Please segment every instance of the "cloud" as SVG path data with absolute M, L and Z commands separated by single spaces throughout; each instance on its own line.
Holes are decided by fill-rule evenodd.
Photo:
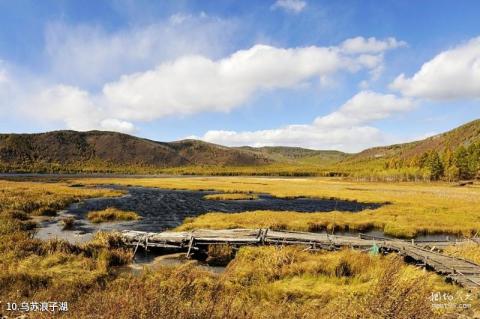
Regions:
M 45 48 L 44 53 L 52 78 L 65 84 L 85 86 L 102 86 L 105 82 L 114 80 L 122 75 L 152 68 L 162 61 L 174 59 L 180 55 L 195 54 L 214 56 L 224 54 L 233 33 L 237 27 L 235 22 L 207 16 L 203 13 L 196 15 L 188 15 L 177 13 L 164 20 L 154 24 L 138 26 L 133 26 L 127 29 L 121 29 L 114 32 L 108 31 L 97 25 L 77 25 L 73 26 L 60 23 L 50 23 L 47 27 L 45 33 Z
M 1 59 L 0 61 L 0 85 L 5 85 L 9 82 L 7 72 L 6 70 L 1 68 Z
M 313 149 L 336 150 L 340 150 L 352 152 L 356 152 L 372 145 L 384 144 L 385 138 L 381 132 L 376 128 L 367 126 L 361 127 L 339 128 L 332 130 L 328 130 L 317 127 L 313 125 L 290 125 L 282 128 L 267 130 L 242 132 L 228 131 L 209 131 L 201 137 L 194 137 L 207 141 L 224 145 L 237 146 L 243 146 L 248 145 L 256 147 L 267 146 L 281 146 L 304 147 Z
M 403 41 L 399 41 L 392 37 L 382 40 L 377 39 L 373 37 L 366 38 L 359 36 L 360 37 L 351 38 L 344 41 L 341 45 L 342 50 L 348 53 L 352 53 L 356 54 L 361 53 L 381 53 L 393 49 L 406 46 L 408 44 Z
M 100 127 L 105 130 L 110 131 L 114 131 L 126 133 L 134 133 L 136 130 L 135 126 L 131 123 L 126 121 L 122 121 L 117 119 L 105 119 L 100 122 Z
M 244 50 L 237 51 L 223 58 L 215 59 L 199 54 L 188 54 L 162 62 L 147 70 L 123 75 L 116 79 L 105 83 L 96 90 L 87 85 L 76 85 L 63 82 L 57 83 L 49 83 L 44 78 L 33 85 L 27 85 L 25 81 L 17 80 L 16 86 L 21 89 L 20 113 L 34 119 L 77 130 L 104 129 L 130 133 L 134 132 L 139 122 L 150 121 L 169 116 L 194 114 L 201 112 L 228 112 L 243 105 L 258 93 L 282 89 L 295 89 L 304 87 L 316 81 L 321 85 L 340 72 L 358 72 L 364 70 L 371 73 L 383 65 L 383 55 L 379 53 L 346 54 L 340 47 L 311 47 L 282 48 L 259 44 Z M 113 61 L 119 61 L 125 58 L 116 56 L 119 48 L 99 59 L 94 57 L 93 65 L 106 58 L 111 54 Z M 89 59 L 84 61 L 70 63 L 79 66 Z M 183 18 L 176 17 L 177 23 L 183 23 Z M 117 42 L 112 39 L 109 43 Z
M 259 91 L 294 87 L 312 78 L 326 76 L 343 69 L 359 69 L 372 66 L 356 59 L 345 59 L 333 48 L 313 47 L 284 49 L 265 45 L 256 45 L 249 49 L 238 51 L 226 58 L 215 61 L 202 56 L 186 56 L 170 62 L 162 64 L 150 71 L 123 76 L 119 81 L 106 84 L 103 89 L 103 93 L 109 104 L 113 106 L 112 111 L 122 118 L 141 120 L 147 120 L 175 114 L 189 114 L 205 111 L 228 111 L 243 104 L 254 94 Z
M 410 78 L 401 73 L 390 85 L 391 88 L 399 91 L 404 95 L 435 100 L 446 100 L 476 98 L 480 98 L 480 36 L 456 47 L 442 52 L 429 61 L 422 65 L 421 69 Z
M 301 12 L 305 8 L 307 4 L 305 1 L 297 0 L 278 0 L 272 5 L 272 9 L 276 9 L 279 8 L 284 10 L 285 11 L 290 12 L 297 13 Z
M 8 67 L 6 63 L 0 59 L 0 116 L 4 112 L 12 112 L 11 106 L 14 102 L 15 98 L 14 78 L 13 80 L 10 71 L 6 68 Z
M 227 112 L 242 105 L 258 92 L 278 89 L 295 88 L 314 79 L 321 79 L 324 83 L 328 77 L 340 71 L 356 72 L 363 69 L 376 73 L 383 63 L 383 56 L 365 54 L 355 55 L 345 55 L 338 47 L 315 47 L 281 48 L 265 45 L 256 45 L 248 49 L 238 51 L 223 59 L 213 60 L 204 56 L 194 55 L 184 56 L 172 61 L 160 64 L 155 69 L 123 76 L 118 81 L 107 83 L 103 88 L 102 93 L 111 113 L 117 118 L 128 120 L 151 120 L 171 115 L 190 114 L 207 111 Z
M 414 107 L 414 103 L 408 98 L 400 98 L 393 95 L 385 95 L 368 91 L 362 91 L 351 98 L 336 111 L 325 116 L 316 118 L 312 124 L 298 125 L 291 125 L 276 129 L 240 132 L 217 130 L 208 131 L 202 137 L 192 137 L 223 145 L 238 146 L 250 145 L 255 146 L 301 146 L 316 149 L 330 149 L 356 152 L 369 147 L 385 143 L 392 140 L 378 129 L 369 125 L 374 121 L 386 118 L 395 114 L 409 111 Z
M 117 131 L 127 133 L 132 133 L 136 130 L 133 124 L 119 119 L 109 118 L 94 98 L 87 92 L 78 88 L 64 85 L 57 85 L 55 86 L 46 88 L 29 97 L 23 102 L 20 110 L 22 114 L 38 121 L 53 122 L 65 125 L 67 128 L 82 131 L 98 129 Z
M 359 125 L 386 118 L 396 113 L 400 113 L 412 110 L 415 104 L 410 98 L 400 98 L 391 94 L 381 94 L 370 91 L 361 91 L 344 104 L 336 111 L 325 116 L 316 118 L 314 122 L 317 126 L 334 128 L 335 127 L 341 127 Z
M 369 87 L 371 81 L 375 81 L 379 79 L 385 68 L 383 62 L 384 58 L 384 54 L 386 51 L 406 46 L 406 42 L 398 40 L 392 37 L 384 39 L 377 39 L 373 37 L 365 38 L 360 36 L 358 37 L 348 39 L 341 43 L 340 48 L 344 54 L 348 54 L 359 55 L 358 59 L 363 61 L 365 65 L 370 65 L 370 79 L 361 81 L 359 85 L 363 90 Z

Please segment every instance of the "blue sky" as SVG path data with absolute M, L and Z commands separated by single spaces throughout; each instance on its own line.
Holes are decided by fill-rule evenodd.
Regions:
M 324 1 L 302 0 L 228 1 L 0 1 L 0 132 L 37 132 L 61 129 L 88 130 L 92 129 L 113 130 L 158 140 L 168 141 L 191 137 L 227 145 L 286 145 L 354 152 L 372 146 L 408 141 L 439 133 L 480 117 L 480 26 L 478 1 Z

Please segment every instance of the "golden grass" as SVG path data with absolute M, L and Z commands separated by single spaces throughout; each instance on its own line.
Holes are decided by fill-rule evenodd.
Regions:
M 88 213 L 87 217 L 91 222 L 96 223 L 108 222 L 117 221 L 125 221 L 138 220 L 142 218 L 135 212 L 131 211 L 125 211 L 112 207 L 110 207 L 103 210 L 97 211 L 93 211 Z
M 444 253 L 457 257 L 460 257 L 469 260 L 478 264 L 480 264 L 480 244 L 477 243 L 472 241 L 473 242 L 469 242 L 447 247 L 444 251 Z
M 75 218 L 70 216 L 68 217 L 62 218 L 61 222 L 62 228 L 62 230 L 69 230 L 73 229 L 73 228 L 75 224 Z
M 480 230 L 480 185 L 456 187 L 446 183 L 382 183 L 356 182 L 324 178 L 264 178 L 210 177 L 208 178 L 149 178 L 135 179 L 129 178 L 83 179 L 78 182 L 89 184 L 113 184 L 196 190 L 213 190 L 227 193 L 236 192 L 268 193 L 278 197 L 292 198 L 302 196 L 320 198 L 354 200 L 362 202 L 390 203 L 374 210 L 367 210 L 357 213 L 342 212 L 316 213 L 277 212 L 265 211 L 230 214 L 213 213 L 200 216 L 194 219 L 190 219 L 179 229 L 208 228 L 232 228 L 239 227 L 248 228 L 263 227 L 282 228 L 294 230 L 316 230 L 327 229 L 343 230 L 348 229 L 363 230 L 371 228 L 379 229 L 390 235 L 404 237 L 412 237 L 416 235 L 442 233 L 470 236 Z
M 66 298 L 94 285 L 108 276 L 112 265 L 126 263 L 131 257 L 131 253 L 113 245 L 114 238 L 104 239 L 113 236 L 99 234 L 93 242 L 80 246 L 76 246 L 59 240 L 43 241 L 34 238 L 26 231 L 32 228 L 33 222 L 29 221 L 29 215 L 43 214 L 53 215 L 58 210 L 66 208 L 71 203 L 92 197 L 113 196 L 119 196 L 123 192 L 101 189 L 82 189 L 70 187 L 65 183 L 19 182 L 0 181 L 0 257 L 0 300 L 10 300 L 18 298 L 30 297 L 37 291 L 62 291 Z
M 67 318 L 305 318 L 434 318 L 441 315 L 434 310 L 428 298 L 432 292 L 455 294 L 465 292 L 458 287 L 444 283 L 441 277 L 406 265 L 396 256 L 374 256 L 351 250 L 332 252 L 309 253 L 298 247 L 246 247 L 241 249 L 222 275 L 217 275 L 190 265 L 161 268 L 157 271 L 147 271 L 141 275 L 119 274 L 114 267 L 131 261 L 132 252 L 122 249 L 120 236 L 114 234 L 98 233 L 92 241 L 82 245 L 73 245 L 60 240 L 42 241 L 34 239 L 24 230 L 28 228 L 28 215 L 17 207 L 29 207 L 28 213 L 37 213 L 45 208 L 60 209 L 83 196 L 112 196 L 117 194 L 96 190 L 83 190 L 58 184 L 58 188 L 43 183 L 7 184 L 8 188 L 2 190 L 3 199 L 15 194 L 17 202 L 1 202 L 0 221 L 0 300 L 26 301 L 60 300 L 69 302 L 70 312 L 57 316 Z M 52 314 L 36 313 L 37 318 L 49 318 Z M 221 248 L 215 252 L 221 257 L 229 253 Z M 42 194 L 51 199 L 42 202 Z M 471 311 L 466 309 L 461 314 L 470 315 Z M 253 179 L 252 183 L 265 183 Z M 292 192 L 284 196 L 297 196 Z M 31 194 L 32 198 L 18 194 Z M 457 310 L 446 310 L 456 314 Z
M 70 204 L 87 198 L 96 197 L 102 197 L 119 196 L 124 194 L 120 191 L 105 189 L 71 187 L 66 183 L 19 181 L 6 181 L 0 180 L 0 211 L 5 211 L 9 210 L 22 211 L 28 214 L 39 215 L 54 215 L 58 210 L 66 208 Z
M 446 284 L 436 275 L 407 266 L 398 258 L 392 255 L 387 257 L 375 256 L 349 250 L 331 253 L 310 253 L 296 247 L 277 248 L 273 247 L 242 248 L 223 274 L 217 275 L 188 264 L 183 266 L 167 267 L 138 276 L 125 275 L 108 282 L 105 287 L 94 288 L 76 300 L 71 306 L 75 311 L 68 314 L 68 318 L 217 318 L 403 318 L 433 318 L 440 314 L 433 309 L 428 298 L 432 292 L 455 294 L 464 291 L 454 286 Z
M 209 200 L 254 200 L 258 199 L 258 195 L 254 194 L 242 193 L 224 193 L 220 194 L 214 194 L 206 195 L 202 198 Z

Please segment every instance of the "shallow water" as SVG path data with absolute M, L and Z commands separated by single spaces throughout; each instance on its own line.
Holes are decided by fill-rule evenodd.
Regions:
M 171 267 L 179 266 L 188 264 L 192 264 L 196 267 L 219 274 L 223 273 L 227 267 L 221 266 L 212 266 L 200 261 L 186 258 L 186 253 L 181 253 L 161 254 L 150 252 L 138 251 L 133 262 L 124 267 L 119 268 L 119 270 L 131 273 L 135 275 L 143 273 L 146 270 L 156 270 L 164 266 Z
M 156 188 L 107 186 L 103 187 L 122 189 L 128 192 L 125 196 L 109 198 L 96 198 L 73 204 L 67 209 L 58 213 L 57 217 L 40 221 L 40 226 L 37 230 L 36 237 L 43 239 L 55 238 L 64 239 L 74 243 L 81 243 L 89 240 L 95 232 L 103 230 L 107 231 L 114 230 L 132 230 L 158 232 L 173 228 L 181 225 L 185 218 L 197 216 L 209 212 L 217 212 L 230 213 L 259 210 L 268 210 L 283 211 L 314 212 L 343 211 L 355 213 L 365 209 L 376 209 L 382 204 L 372 203 L 363 203 L 352 201 L 304 198 L 290 199 L 277 198 L 262 193 L 256 200 L 234 200 L 220 201 L 202 199 L 205 195 L 219 192 L 204 191 L 169 190 Z M 137 221 L 124 221 L 96 224 L 89 222 L 86 218 L 88 211 L 101 210 L 109 207 L 115 207 L 119 209 L 135 211 L 143 218 Z M 60 223 L 61 219 L 70 216 L 76 219 L 74 230 L 63 231 Z M 437 235 L 429 235 L 416 238 L 423 240 L 445 240 L 447 236 Z M 366 233 L 376 236 L 384 236 L 383 232 L 374 230 Z M 341 233 L 337 235 L 359 235 L 353 232 Z
M 299 198 L 295 199 L 283 199 L 264 194 L 259 195 L 259 199 L 251 200 L 231 200 L 223 201 L 202 199 L 205 195 L 219 193 L 211 191 L 201 191 L 169 190 L 156 188 L 136 187 L 125 187 L 110 185 L 105 187 L 124 190 L 128 192 L 125 196 L 108 198 L 95 198 L 86 200 L 82 202 L 73 204 L 65 210 L 58 213 L 56 217 L 41 221 L 35 237 L 43 239 L 55 238 L 64 239 L 74 243 L 84 242 L 90 239 L 93 233 L 102 230 L 108 231 L 113 230 L 132 230 L 158 232 L 173 228 L 181 225 L 185 218 L 197 216 L 209 212 L 217 212 L 230 213 L 259 210 L 293 211 L 304 212 L 326 212 L 336 210 L 355 213 L 364 209 L 375 209 L 382 205 L 374 203 L 361 203 L 353 201 Z M 95 224 L 88 221 L 86 217 L 89 211 L 100 210 L 108 207 L 115 207 L 119 209 L 137 212 L 143 219 L 136 221 L 125 221 Z M 70 216 L 76 219 L 74 230 L 63 231 L 60 223 L 61 219 Z
M 217 193 L 218 192 L 200 191 L 168 190 L 155 188 L 133 187 L 113 187 L 119 189 L 124 189 L 128 190 L 128 195 L 116 198 L 100 198 L 87 200 L 69 208 L 67 212 L 83 219 L 88 211 L 104 209 L 108 207 L 114 207 L 124 210 L 132 210 L 142 216 L 142 220 L 133 223 L 125 224 L 129 229 L 147 231 L 159 231 L 179 226 L 185 218 L 197 216 L 209 212 L 217 212 L 230 213 L 259 210 L 291 211 L 304 212 L 326 212 L 334 210 L 352 212 L 356 212 L 366 209 L 375 209 L 382 205 L 375 203 L 363 203 L 352 201 L 301 198 L 295 199 L 283 199 L 261 194 L 257 200 L 230 200 L 224 201 L 203 199 L 204 195 Z

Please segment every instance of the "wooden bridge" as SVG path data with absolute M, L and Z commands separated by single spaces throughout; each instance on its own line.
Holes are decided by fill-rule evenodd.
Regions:
M 337 250 L 346 247 L 368 251 L 374 248 L 383 253 L 396 252 L 407 260 L 415 263 L 444 276 L 448 280 L 456 283 L 468 289 L 480 289 L 480 266 L 472 262 L 459 258 L 445 255 L 441 253 L 442 249 L 447 246 L 456 244 L 456 242 L 446 241 L 410 241 L 370 236 L 361 234 L 357 237 L 331 235 L 324 233 L 315 233 L 284 231 L 275 231 L 268 229 L 229 229 L 227 230 L 196 230 L 189 232 L 168 232 L 154 233 L 134 231 L 123 231 L 122 236 L 125 243 L 130 246 L 135 247 L 135 251 L 140 247 L 146 250 L 150 248 L 157 248 L 186 251 L 188 258 L 191 254 L 200 253 L 207 253 L 209 245 L 222 245 L 227 244 L 237 248 L 246 245 L 302 245 L 311 250 Z

